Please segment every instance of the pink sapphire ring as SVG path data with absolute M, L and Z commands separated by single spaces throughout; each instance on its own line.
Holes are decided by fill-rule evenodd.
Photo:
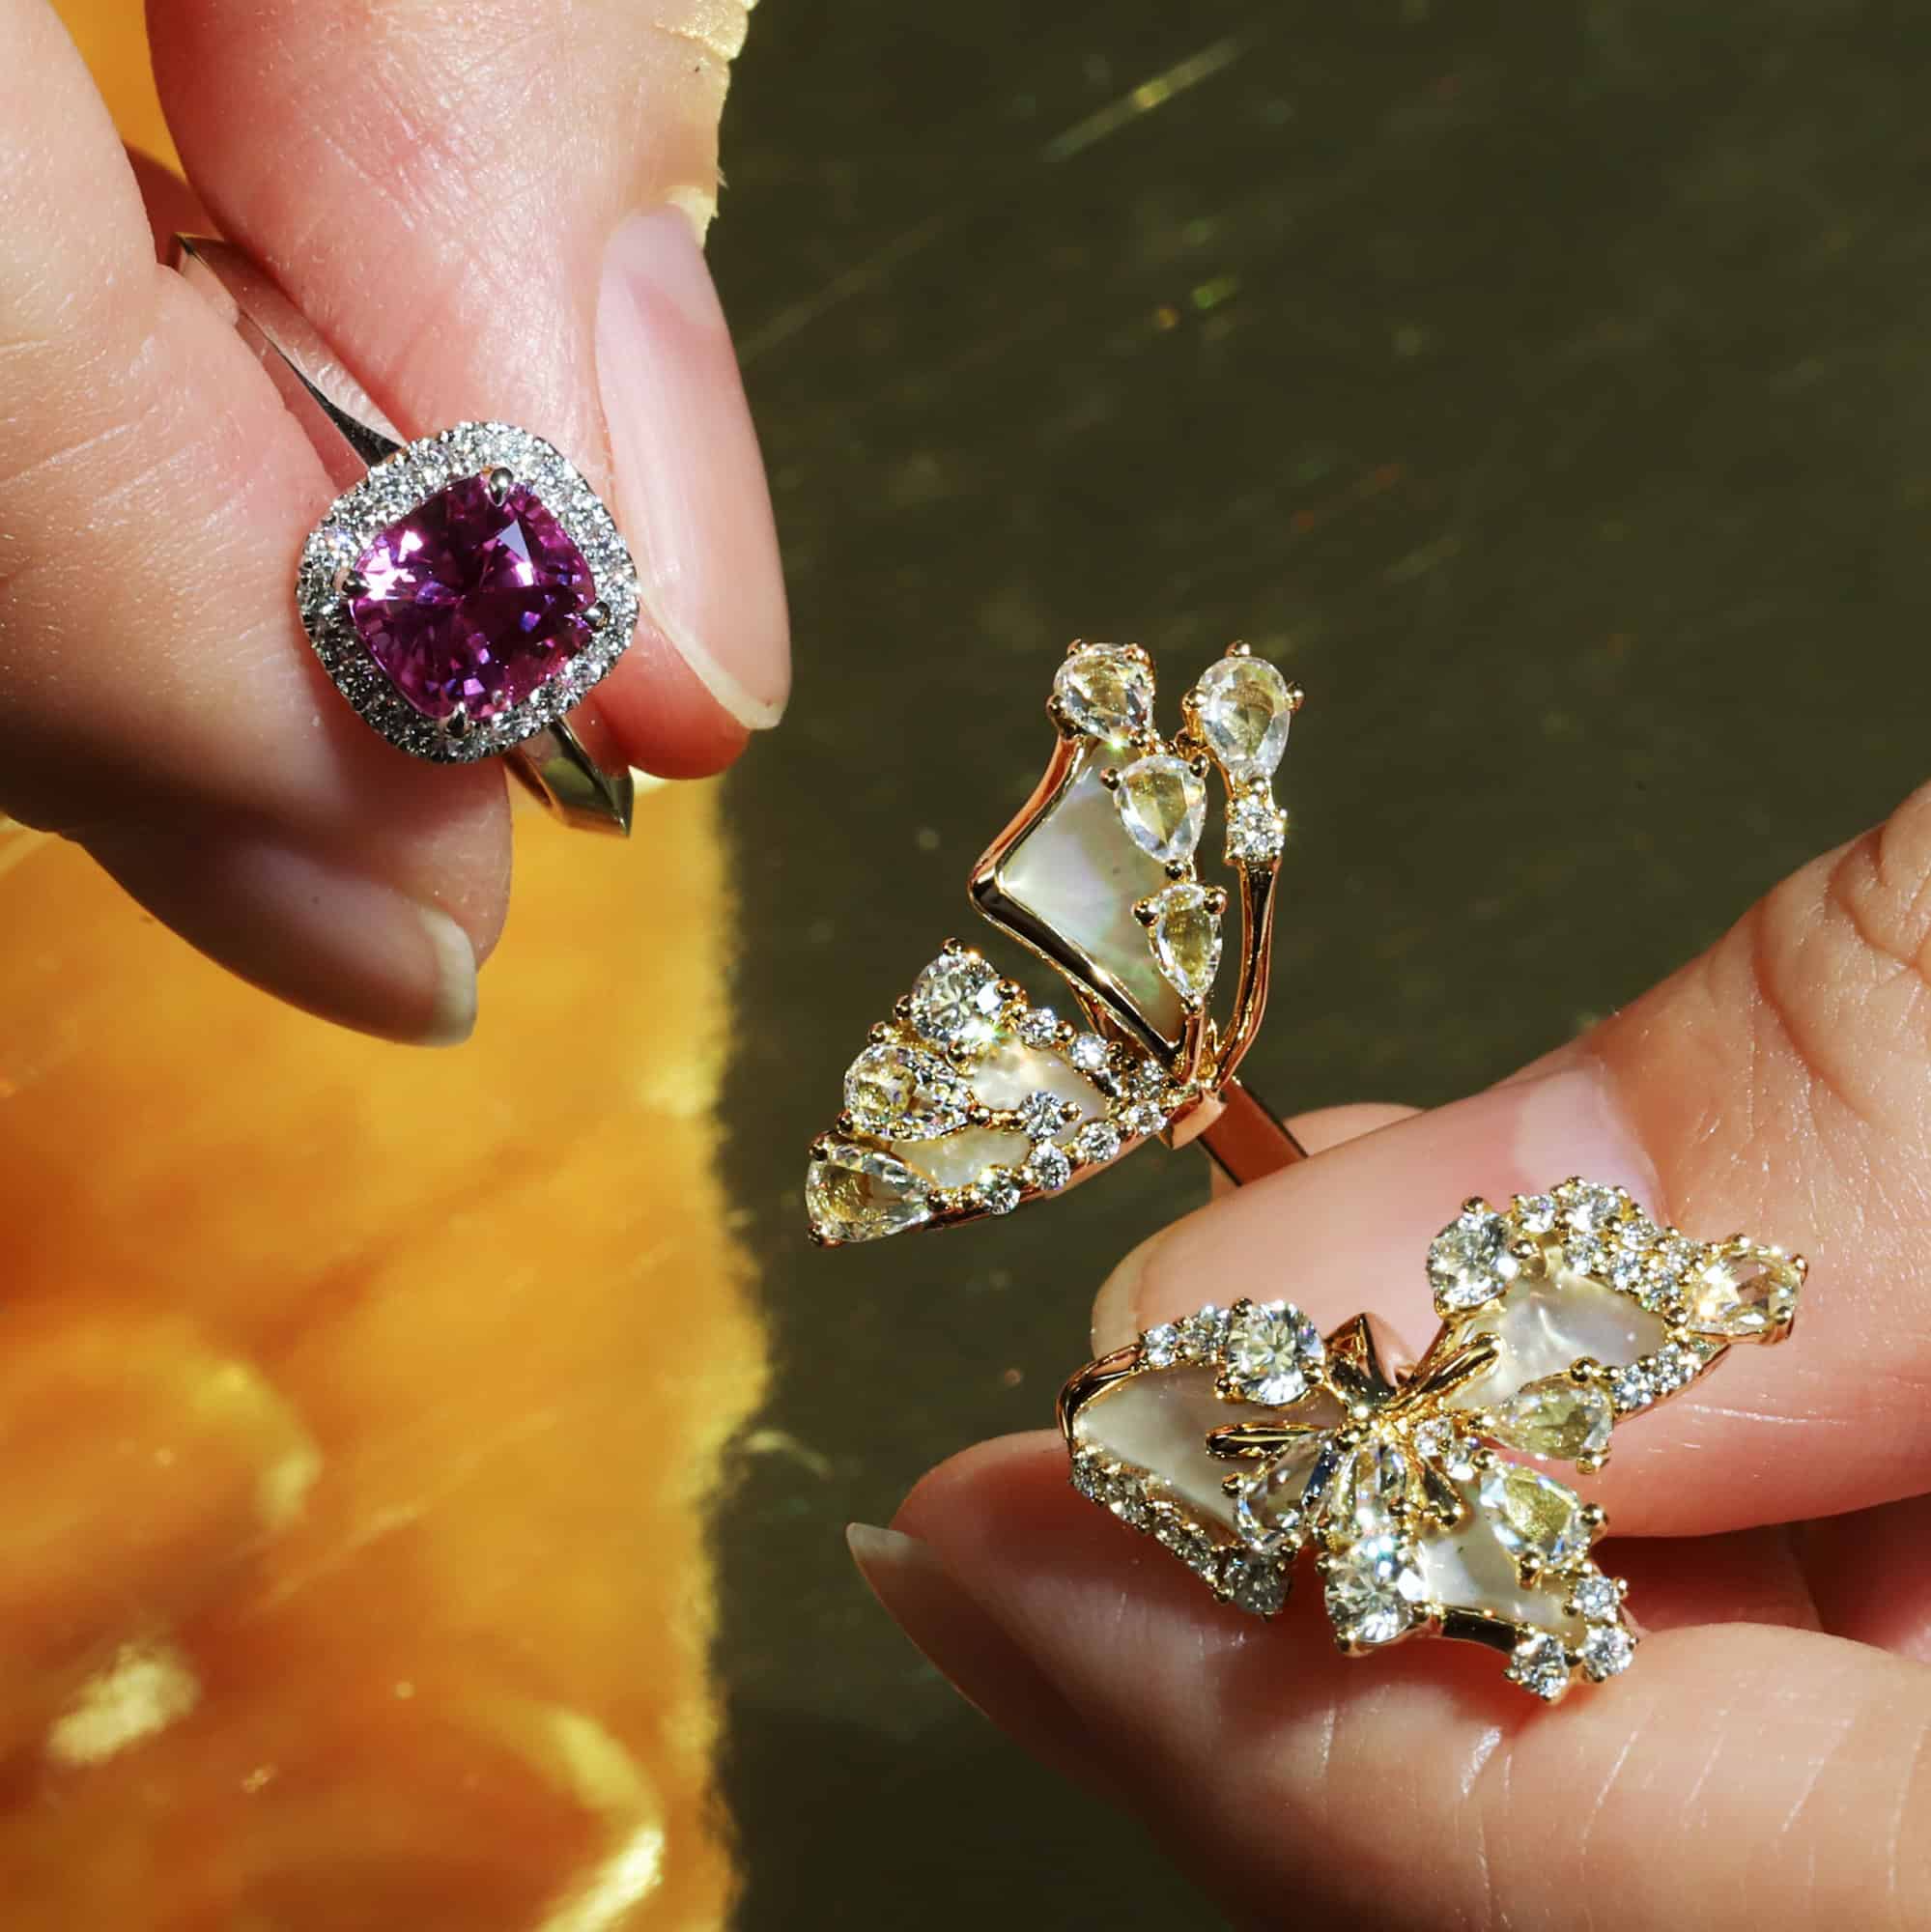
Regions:
M 410 441 L 393 429 L 277 285 L 230 243 L 178 237 L 176 266 L 232 323 L 264 363 L 342 491 L 305 541 L 296 578 L 299 612 L 308 639 L 335 686 L 372 728 L 407 753 L 440 763 L 503 754 L 509 770 L 567 824 L 628 834 L 634 782 L 587 696 L 621 656 L 639 618 L 636 567 L 609 511 L 567 459 L 540 437 L 503 422 L 469 422 Z

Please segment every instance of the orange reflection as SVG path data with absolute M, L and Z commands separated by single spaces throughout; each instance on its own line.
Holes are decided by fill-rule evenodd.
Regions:
M 762 1364 L 713 1166 L 724 897 L 713 787 L 669 787 L 644 797 L 630 848 L 523 821 L 512 930 L 485 977 L 485 1019 L 471 1046 L 440 1056 L 382 1047 L 320 1026 L 229 981 L 141 915 L 71 849 L 0 831 L 0 1895 L 8 1927 L 270 1928 L 282 1932 L 564 1932 L 719 1923 L 729 1893 L 727 1853 L 704 1807 L 714 1716 L 705 1675 L 711 1586 L 700 1514 L 721 1448 L 757 1396 Z

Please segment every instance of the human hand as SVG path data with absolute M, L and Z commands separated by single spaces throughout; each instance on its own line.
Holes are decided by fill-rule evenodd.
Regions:
M 79 58 L 43 0 L 0 0 L 0 812 L 76 839 L 155 914 L 226 967 L 329 1019 L 405 1040 L 458 1039 L 473 1022 L 476 970 L 502 929 L 510 884 L 508 808 L 498 764 L 430 767 L 383 745 L 330 688 L 298 623 L 293 576 L 303 537 L 336 492 L 241 340 L 157 257 L 134 174 Z M 478 416 L 514 421 L 552 440 L 610 501 L 639 566 L 644 620 L 597 701 L 629 762 L 670 778 L 717 771 L 781 711 L 789 679 L 784 603 L 765 482 L 727 332 L 696 241 L 715 202 L 717 121 L 744 22 L 738 5 L 688 0 L 568 7 L 520 0 L 450 8 L 317 0 L 151 0 L 149 19 L 160 95 L 192 183 L 219 229 L 269 267 L 406 435 Z
M 1014 1436 L 965 1452 L 924 1479 L 887 1532 L 854 1526 L 853 1551 L 887 1608 L 966 1695 L 1025 1747 L 1126 1807 L 1242 1925 L 1295 1924 L 1330 1913 L 1375 1927 L 1917 1925 L 1931 1915 L 1931 1785 L 1923 1772 L 1931 1722 L 1931 787 L 1878 830 L 1797 873 L 1705 954 L 1629 1008 L 1498 1088 L 1423 1116 L 1346 1109 L 1296 1123 L 1320 1157 L 1214 1203 L 1142 1246 L 1107 1281 L 1093 1311 L 1094 1353 L 1210 1299 L 1287 1294 L 1325 1330 L 1364 1308 L 1383 1315 L 1416 1353 L 1434 1327 L 1421 1257 L 1465 1195 L 1536 1192 L 1572 1172 L 1621 1183 L 1659 1215 L 1704 1236 L 1743 1227 L 1810 1257 L 1807 1308 L 1790 1348 L 1734 1351 L 1720 1372 L 1633 1426 L 1590 1492 L 1611 1517 L 1605 1566 L 1632 1578 L 1632 1610 L 1651 1634 L 1629 1675 L 1545 1711 L 1500 1682 L 1492 1655 L 1459 1644 L 1410 1645 L 1363 1662 L 1340 1658 L 1307 1579 L 1272 1626 L 1216 1605 L 1170 1556 L 1073 1495 L 1056 1435 Z

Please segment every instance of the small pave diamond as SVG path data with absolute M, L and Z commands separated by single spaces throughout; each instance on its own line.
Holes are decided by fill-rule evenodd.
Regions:
M 1021 1129 L 1034 1141 L 1049 1140 L 1059 1133 L 1065 1123 L 1063 1117 L 1064 1103 L 1058 1095 L 1042 1091 L 1036 1091 L 1026 1095 L 1016 1110 Z
M 1582 1640 L 1577 1654 L 1586 1673 L 1592 1681 L 1601 1682 L 1627 1669 L 1633 1659 L 1634 1643 L 1630 1632 L 1619 1624 L 1604 1623 L 1593 1626 Z
M 1026 1163 L 1028 1171 L 1035 1184 L 1045 1191 L 1056 1191 L 1066 1184 L 1071 1178 L 1072 1164 L 1067 1154 L 1061 1149 L 1048 1143 L 1042 1143 L 1033 1149 Z
M 1144 1356 L 1149 1367 L 1162 1369 L 1172 1366 L 1179 1355 L 1181 1340 L 1178 1328 L 1174 1323 L 1163 1323 L 1146 1331 L 1142 1343 Z
M 1467 1209 L 1436 1236 L 1428 1253 L 1427 1272 L 1438 1311 L 1447 1314 L 1476 1308 L 1501 1293 L 1518 1273 L 1519 1264 L 1508 1248 L 1508 1226 L 1501 1216 L 1484 1208 Z
M 1554 1702 L 1568 1690 L 1571 1674 L 1570 1659 L 1561 1641 L 1550 1634 L 1538 1633 L 1517 1645 L 1506 1676 L 1545 1701 Z
M 1083 1124 L 1074 1137 L 1073 1147 L 1081 1160 L 1097 1165 L 1112 1161 L 1121 1151 L 1122 1138 L 1118 1129 L 1110 1122 L 1094 1121 Z
M 1605 1185 L 1583 1182 L 1569 1191 L 1564 1202 L 1564 1217 L 1568 1226 L 1579 1234 L 1590 1235 L 1601 1233 L 1622 1214 L 1626 1204 L 1624 1199 L 1615 1189 Z
M 1620 1615 L 1621 1596 L 1613 1579 L 1598 1573 L 1591 1572 L 1578 1578 L 1572 1593 L 1571 1603 L 1576 1613 L 1592 1623 L 1615 1621 Z
M 1057 1039 L 1059 1027 L 1058 1016 L 1051 1008 L 1036 1007 L 1029 1009 L 1016 1024 L 1019 1038 L 1029 1046 L 1043 1048 L 1052 1046 Z
M 1279 859 L 1285 844 L 1286 819 L 1265 792 L 1244 794 L 1236 799 L 1229 810 L 1226 823 L 1226 858 L 1231 865 L 1270 865 Z
M 1068 1060 L 1075 1069 L 1090 1076 L 1103 1072 L 1108 1067 L 1109 1050 L 1105 1040 L 1093 1034 L 1082 1034 L 1074 1038 L 1068 1049 Z
M 1518 1222 L 1524 1233 L 1535 1236 L 1547 1235 L 1554 1228 L 1558 1214 L 1557 1205 L 1549 1195 L 1516 1197 L 1515 1209 Z
M 1010 1172 L 993 1167 L 982 1172 L 975 1184 L 977 1194 L 987 1212 L 1003 1215 L 1011 1211 L 1020 1204 L 1023 1190 L 1019 1181 Z
M 926 1038 L 948 1048 L 974 1050 L 986 1046 L 994 1039 L 1005 1002 L 998 974 L 985 959 L 969 952 L 945 952 L 923 972 L 914 986 L 910 1006 L 912 1025 Z
M 1616 1372 L 1611 1384 L 1611 1395 L 1618 1412 L 1633 1411 L 1648 1405 L 1652 1398 L 1652 1390 L 1642 1368 L 1634 1363 Z

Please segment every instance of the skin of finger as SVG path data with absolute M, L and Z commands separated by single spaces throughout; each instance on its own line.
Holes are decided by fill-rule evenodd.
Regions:
M 408 899 L 447 912 L 484 957 L 500 930 L 508 874 L 508 817 L 500 774 L 487 768 L 430 768 L 384 746 L 339 701 L 303 640 L 292 603 L 292 544 L 333 494 L 311 449 L 239 340 L 177 277 L 157 267 L 135 178 L 77 55 L 43 6 L 5 0 L 0 12 L 0 716 L 9 727 L 0 807 L 24 822 L 95 843 L 177 825 L 192 814 L 356 867 Z M 220 956 L 218 933 L 199 939 Z
M 1094 1302 L 1091 1322 L 1093 1351 L 1096 1357 L 1134 1340 L 1143 1325 L 1138 1311 L 1142 1265 L 1162 1236 L 1155 1236 L 1132 1251 L 1109 1275 Z M 1294 1117 L 1287 1123 L 1297 1141 L 1311 1156 L 1410 1117 L 1418 1110 L 1396 1103 L 1362 1102 L 1346 1104 Z M 1217 1203 L 1238 1191 L 1223 1169 L 1212 1165 L 1210 1198 Z
M 1463 1193 L 1501 1200 L 1576 1171 L 1625 1182 L 1648 1208 L 1702 1238 L 1742 1231 L 1805 1252 L 1813 1264 L 1796 1338 L 1775 1350 L 1738 1346 L 1698 1387 L 1617 1433 L 1613 1462 L 1592 1488 L 1624 1531 L 1690 1533 L 1867 1508 L 1917 1492 L 1931 1450 L 1931 1081 L 1924 1080 L 1931 1002 L 1919 976 L 1931 893 L 1931 789 L 1911 797 L 1883 828 L 1807 866 L 1750 913 L 1708 953 L 1527 1076 L 1273 1179 L 1176 1226 L 1140 1264 L 1139 1316 L 1150 1321 L 1200 1302 L 1199 1283 L 1253 1280 L 1300 1302 L 1324 1325 L 1363 1307 L 1387 1315 L 1412 1350 L 1433 1328 L 1420 1258 Z M 1681 1481 L 1684 1453 L 1721 1480 Z
M 150 0 L 148 14 L 159 94 L 189 177 L 226 234 L 267 264 L 392 420 L 413 435 L 467 418 L 509 420 L 541 434 L 569 455 L 607 501 L 614 495 L 595 361 L 595 301 L 604 244 L 626 215 L 671 202 L 704 223 L 716 199 L 718 121 L 746 15 L 727 0 L 655 0 L 557 9 L 550 0 L 480 0 L 455 16 L 426 0 L 373 9 L 343 0 Z M 667 777 L 694 777 L 728 764 L 747 735 L 647 622 L 596 696 L 633 763 Z
M 1270 1626 L 1213 1604 L 1170 1557 L 1070 1494 L 1058 1442 L 1034 1435 L 983 1445 L 934 1471 L 901 1509 L 895 1526 L 931 1544 L 946 1571 L 1056 1685 L 1094 1747 L 1134 1765 L 1137 1811 L 1242 1924 L 1280 1924 L 1285 1901 L 1383 1926 L 1573 1927 L 1579 1898 L 1605 1920 L 1634 1925 L 1917 1924 L 1931 1905 L 1930 1785 L 1920 1763 L 1931 1729 L 1931 1678 L 1920 1667 L 1826 1635 L 1744 1625 L 1669 1632 L 1646 1639 L 1632 1674 L 1548 1713 L 1501 1683 L 1497 1659 L 1470 1646 L 1416 1643 L 1365 1662 L 1336 1656 L 1312 1590 Z M 998 1687 L 979 1686 L 976 1701 L 997 1712 Z
M 1816 1598 L 1824 1627 L 1849 1638 L 1887 1649 L 1931 1665 L 1931 1496 L 1916 1496 L 1876 1509 L 1807 1523 L 1795 1532 L 1796 1547 Z

